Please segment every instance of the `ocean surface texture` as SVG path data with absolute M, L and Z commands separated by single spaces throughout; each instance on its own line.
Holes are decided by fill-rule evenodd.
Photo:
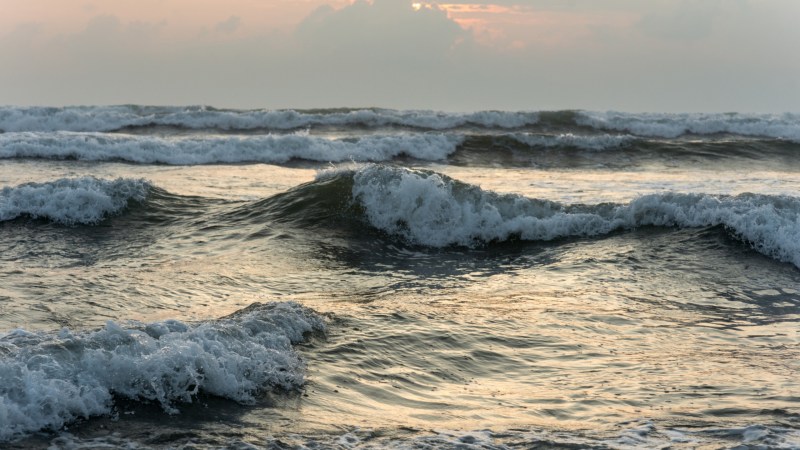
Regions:
M 480 449 L 541 448 L 799 448 L 800 439 L 800 114 L 636 114 L 586 111 L 450 113 L 369 109 L 239 111 L 199 107 L 0 107 L 0 448 L 341 448 Z

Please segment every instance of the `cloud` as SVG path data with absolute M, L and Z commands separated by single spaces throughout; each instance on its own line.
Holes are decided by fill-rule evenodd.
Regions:
M 237 16 L 233 15 L 227 19 L 216 24 L 215 29 L 216 31 L 221 33 L 228 34 L 232 33 L 238 29 L 241 25 L 241 18 Z
M 17 25 L 12 30 L 2 37 L 4 41 L 15 42 L 20 46 L 25 46 L 29 45 L 37 38 L 43 34 L 43 27 L 41 24 L 32 22 L 25 22 Z
M 0 104 L 207 104 L 224 107 L 287 107 L 298 108 L 360 106 L 461 110 L 488 109 L 546 109 L 575 108 L 670 111 L 701 110 L 796 110 L 800 100 L 800 60 L 793 57 L 800 30 L 795 24 L 800 8 L 798 0 L 681 2 L 677 0 L 542 0 L 448 1 L 415 10 L 411 0 L 359 0 L 328 5 L 314 0 L 319 6 L 295 28 L 270 28 L 242 10 L 231 10 L 189 23 L 155 16 L 149 21 L 120 14 L 94 15 L 73 31 L 30 23 L 0 30 L 0 59 L 8 69 L 0 72 Z M 445 11 L 446 4 L 483 6 L 483 13 L 471 7 L 476 20 L 485 20 L 486 30 L 506 33 L 499 39 L 478 39 L 476 27 L 468 29 L 455 22 L 462 17 Z M 501 46 L 522 39 L 526 46 Z
M 297 27 L 296 36 L 305 50 L 322 57 L 393 64 L 430 64 L 442 59 L 452 52 L 456 46 L 469 40 L 470 34 L 447 16 L 445 11 L 434 6 L 415 9 L 409 0 L 376 0 L 371 3 L 364 0 L 357 0 L 352 4 L 337 10 L 325 5 L 315 11 Z
M 95 16 L 90 19 L 85 29 L 75 35 L 62 36 L 55 41 L 79 50 L 85 53 L 92 51 L 108 51 L 131 50 L 148 47 L 158 40 L 162 31 L 167 27 L 167 23 L 163 21 L 157 23 L 140 21 L 124 22 L 117 16 L 104 14 Z
M 696 40 L 708 37 L 712 34 L 714 23 L 717 18 L 726 12 L 730 12 L 729 8 L 736 7 L 735 2 L 723 2 L 719 0 L 688 1 L 684 0 L 659 9 L 655 11 L 644 14 L 638 26 L 641 31 L 650 36 L 659 38 L 683 40 Z
M 293 36 L 296 57 L 286 62 L 290 67 L 285 70 L 297 73 L 290 82 L 302 84 L 305 96 L 330 99 L 333 104 L 351 106 L 375 106 L 430 107 L 455 93 L 462 85 L 456 78 L 473 51 L 474 43 L 470 33 L 448 17 L 446 11 L 430 4 L 415 9 L 410 0 L 358 0 L 339 9 L 323 6 L 312 13 L 297 27 Z

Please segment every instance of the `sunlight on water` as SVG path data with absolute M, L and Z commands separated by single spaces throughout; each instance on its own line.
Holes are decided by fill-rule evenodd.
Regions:
M 347 318 L 328 338 L 330 346 L 309 352 L 313 360 L 326 362 L 310 372 L 309 396 L 300 409 L 311 424 L 330 424 L 331 418 L 372 428 L 406 425 L 419 428 L 552 427 L 582 429 L 593 424 L 612 425 L 639 417 L 655 417 L 682 424 L 689 416 L 698 427 L 708 419 L 733 421 L 754 408 L 764 411 L 779 411 L 795 400 L 798 349 L 797 310 L 800 299 L 790 288 L 772 289 L 768 295 L 733 290 L 728 283 L 741 278 L 740 269 L 767 288 L 789 276 L 795 289 L 800 279 L 789 267 L 783 275 L 769 275 L 773 265 L 760 257 L 737 263 L 737 254 L 718 248 L 694 262 L 686 261 L 697 272 L 690 276 L 670 263 L 681 255 L 661 252 L 657 249 L 675 239 L 670 233 L 641 232 L 629 237 L 621 236 L 590 243 L 571 244 L 559 250 L 549 249 L 547 261 L 516 261 L 503 270 L 468 272 L 447 280 L 437 292 L 421 294 L 397 292 L 374 299 L 367 309 L 321 301 L 312 303 L 316 309 L 335 311 Z M 774 307 L 795 311 L 776 322 L 769 318 Z M 731 265 L 721 273 L 708 265 L 713 262 Z M 697 234 L 687 233 L 687 245 L 696 246 Z M 615 265 L 623 255 L 633 263 Z
M 793 172 L 750 170 L 728 171 L 680 169 L 652 171 L 596 170 L 565 171 L 553 170 L 476 168 L 434 165 L 433 169 L 459 180 L 499 192 L 520 194 L 529 197 L 555 200 L 567 203 L 582 203 L 589 204 L 605 202 L 625 203 L 643 194 L 668 191 L 731 195 L 746 193 L 761 193 L 775 195 L 794 195 L 800 191 L 800 174 Z

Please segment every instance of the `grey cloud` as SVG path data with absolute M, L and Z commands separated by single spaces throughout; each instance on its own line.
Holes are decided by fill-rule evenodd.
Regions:
M 89 22 L 83 34 L 88 35 L 104 35 L 106 36 L 113 35 L 122 28 L 121 21 L 116 16 L 110 15 L 100 15 L 92 18 Z
M 403 64 L 410 63 L 427 64 L 441 59 L 456 45 L 469 39 L 469 33 L 449 18 L 445 12 L 436 8 L 425 8 L 415 11 L 408 0 L 376 0 L 372 3 L 360 0 L 337 11 L 327 6 L 319 8 L 297 27 L 296 36 L 306 50 L 328 57 L 354 59 L 367 59 L 378 62 Z
M 20 46 L 24 46 L 28 45 L 36 38 L 42 35 L 43 29 L 42 24 L 27 22 L 29 23 L 22 23 L 13 28 L 13 29 L 2 37 L 3 40 L 11 42 L 15 42 Z
M 735 7 L 736 2 L 716 0 L 690 1 L 683 0 L 644 15 L 638 25 L 641 31 L 648 35 L 660 38 L 686 40 L 695 40 L 707 37 L 712 34 L 714 23 L 716 18 L 726 12 L 727 8 Z
M 227 34 L 231 33 L 237 30 L 241 25 L 241 18 L 237 16 L 230 16 L 229 18 L 216 24 L 215 29 L 216 31 Z
M 137 47 L 141 44 L 156 39 L 160 33 L 167 25 L 165 21 L 155 23 L 138 21 L 124 23 L 117 17 L 113 15 L 99 15 L 91 18 L 84 30 L 74 35 L 60 38 L 65 44 L 79 47 L 98 48 L 108 48 L 117 45 L 124 45 L 130 48 Z
M 339 10 L 328 7 L 320 7 L 296 28 L 295 37 L 299 59 L 292 62 L 293 69 L 301 72 L 293 82 L 302 83 L 307 93 L 313 96 L 334 97 L 340 105 L 375 106 L 397 104 L 399 99 L 407 106 L 429 104 L 433 101 L 453 94 L 460 84 L 455 78 L 472 49 L 471 34 L 448 17 L 446 12 L 435 7 L 413 10 L 410 0 L 376 0 L 371 3 L 359 0 Z

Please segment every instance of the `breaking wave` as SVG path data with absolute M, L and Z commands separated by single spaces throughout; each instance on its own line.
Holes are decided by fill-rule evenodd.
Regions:
M 251 136 L 181 137 L 164 138 L 160 137 L 96 133 L 57 132 L 53 133 L 22 132 L 0 134 L 0 158 L 24 158 L 69 159 L 92 161 L 122 161 L 144 164 L 160 164 L 183 165 L 251 162 L 274 163 L 284 163 L 294 159 L 325 162 L 358 161 L 385 161 L 401 155 L 427 160 L 442 160 L 455 151 L 464 138 L 458 136 L 441 134 L 414 134 L 383 136 L 377 135 L 334 140 L 300 134 Z
M 435 247 L 456 245 L 471 246 L 512 239 L 535 240 L 552 240 L 560 238 L 602 236 L 614 231 L 649 226 L 690 228 L 695 227 L 723 226 L 763 254 L 800 267 L 800 199 L 795 197 L 746 194 L 735 196 L 671 193 L 644 195 L 627 204 L 567 205 L 556 202 L 493 192 L 460 182 L 438 173 L 377 165 L 368 165 L 349 173 L 353 180 L 352 197 L 363 210 L 364 219 L 373 227 L 413 244 Z M 337 172 L 320 174 L 320 178 L 343 175 Z
M 509 164 L 503 158 L 507 151 L 511 151 L 540 162 L 569 166 L 581 161 L 569 159 L 551 161 L 558 154 L 544 150 L 577 151 L 583 156 L 611 163 L 631 164 L 631 153 L 620 159 L 618 151 L 634 152 L 636 158 L 694 158 L 698 156 L 710 158 L 739 158 L 757 159 L 765 157 L 792 159 L 798 150 L 793 145 L 770 139 L 710 139 L 678 141 L 637 137 L 629 134 L 584 134 L 562 133 L 550 134 L 522 132 L 491 134 L 451 133 L 409 133 L 340 138 L 328 138 L 301 133 L 256 135 L 160 136 L 110 133 L 57 131 L 53 132 L 13 132 L 0 134 L 0 159 L 26 158 L 91 161 L 120 161 L 135 164 L 157 164 L 180 165 L 256 163 L 283 164 L 293 161 L 332 162 L 384 162 L 403 157 L 426 161 L 442 161 L 475 158 L 502 164 Z
M 283 303 L 255 304 L 231 316 L 217 320 L 197 323 L 185 323 L 175 320 L 142 324 L 122 325 L 109 321 L 104 329 L 88 332 L 73 332 L 65 328 L 58 333 L 33 333 L 19 329 L 0 336 L 0 439 L 0 443 L 39 430 L 55 430 L 77 419 L 111 413 L 115 396 L 133 400 L 158 402 L 168 413 L 177 413 L 176 404 L 190 402 L 200 393 L 224 397 L 243 403 L 251 403 L 259 393 L 273 388 L 294 389 L 303 384 L 304 364 L 291 345 L 302 341 L 306 333 L 324 330 L 324 322 L 314 311 L 290 302 Z
M 4 187 L 0 192 L 0 221 L 6 221 L 25 216 L 35 219 L 39 218 L 65 225 L 95 224 L 110 216 L 117 214 L 129 206 L 130 202 L 140 202 L 144 201 L 152 187 L 147 181 L 140 179 L 127 179 L 105 180 L 92 177 L 67 178 L 45 183 L 28 183 L 13 187 Z
M 28 107 L 0 107 L 0 130 L 7 132 L 18 131 L 112 131 L 133 127 L 166 126 L 194 129 L 246 130 L 263 129 L 287 130 L 319 126 L 349 126 L 378 127 L 395 126 L 437 130 L 468 126 L 503 128 L 514 128 L 533 124 L 538 121 L 538 113 L 531 112 L 482 111 L 470 113 L 450 113 L 431 111 L 403 111 L 373 108 L 367 109 L 295 110 L 226 110 L 201 106 L 187 107 L 124 106 Z
M 533 129 L 541 131 L 578 134 L 582 130 L 625 132 L 636 136 L 671 138 L 687 135 L 707 135 L 724 134 L 771 138 L 800 142 L 800 114 L 773 114 L 725 113 L 721 114 L 691 113 L 676 114 L 575 111 L 484 111 L 462 113 L 416 110 L 398 110 L 374 108 L 358 109 L 287 110 L 240 110 L 218 109 L 204 106 L 168 107 L 124 105 L 116 106 L 30 107 L 0 106 L 0 132 L 49 131 L 98 132 L 120 131 L 127 128 L 172 127 L 195 130 L 294 130 L 315 127 L 364 128 L 398 127 L 426 130 L 448 130 L 460 128 L 502 129 Z
M 577 125 L 602 130 L 620 131 L 642 136 L 673 138 L 688 134 L 701 135 L 728 134 L 746 136 L 767 137 L 800 142 L 800 114 L 744 114 L 740 113 L 710 114 L 695 113 L 691 114 L 639 113 L 639 114 L 615 112 L 582 112 L 577 113 L 574 120 Z

